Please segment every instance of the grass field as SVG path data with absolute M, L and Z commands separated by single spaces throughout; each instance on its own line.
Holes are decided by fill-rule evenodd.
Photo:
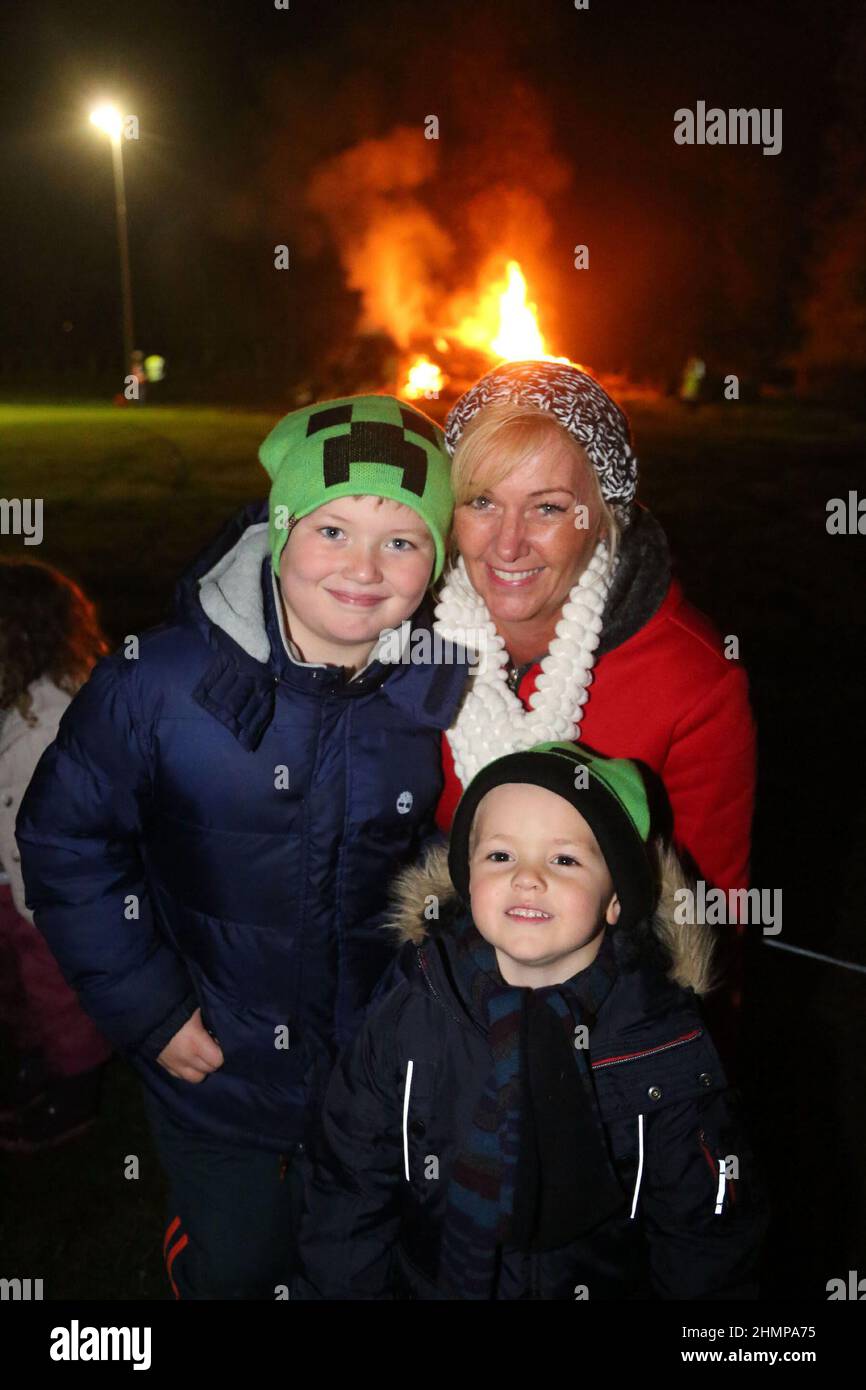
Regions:
M 784 891 L 783 941 L 863 965 L 866 815 L 859 779 L 866 757 L 863 697 L 865 537 L 827 535 L 826 502 L 865 485 L 866 424 L 789 404 L 707 406 L 690 415 L 667 401 L 629 407 L 642 467 L 641 494 L 667 531 L 689 597 L 713 617 L 723 634 L 736 634 L 750 677 L 760 736 L 760 775 L 753 872 L 754 883 Z M 34 554 L 72 574 L 97 601 L 112 642 L 163 619 L 178 575 L 236 508 L 265 493 L 267 481 L 255 451 L 276 416 L 225 410 L 0 404 L 0 496 L 44 499 L 44 540 L 40 547 L 24 547 L 20 537 L 0 535 L 0 554 Z M 750 941 L 745 1092 L 777 1207 L 768 1258 L 769 1294 L 823 1299 L 826 1280 L 866 1264 L 866 1179 L 863 1175 L 866 976 L 768 948 L 758 939 Z M 89 1138 L 34 1160 L 3 1160 L 2 1185 L 15 1199 L 3 1220 L 4 1273 L 46 1278 L 46 1298 L 159 1297 L 164 1293 L 159 1263 L 161 1181 L 150 1153 L 135 1085 L 121 1063 L 111 1067 L 103 1119 Z M 138 1184 L 122 1179 L 123 1155 L 145 1155 Z

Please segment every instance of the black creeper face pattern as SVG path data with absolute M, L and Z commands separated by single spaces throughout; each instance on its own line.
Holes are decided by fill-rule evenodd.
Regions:
M 406 436 L 408 430 L 436 444 L 435 426 L 409 408 L 400 408 L 401 425 L 369 420 L 352 421 L 352 405 L 327 408 L 312 415 L 308 422 L 307 437 L 336 425 L 349 424 L 348 432 L 325 439 L 323 446 L 323 472 L 325 487 L 349 482 L 352 462 L 381 463 L 402 469 L 401 487 L 419 497 L 423 496 L 427 480 L 427 458 L 425 450 Z

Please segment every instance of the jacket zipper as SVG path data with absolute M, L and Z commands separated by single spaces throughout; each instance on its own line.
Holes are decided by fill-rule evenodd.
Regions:
M 439 1002 L 453 1020 L 464 1027 L 469 1021 L 477 1031 L 483 1035 L 484 1030 L 473 1020 L 459 1017 L 437 991 L 432 982 L 422 947 L 416 948 L 419 965 L 426 984 L 434 998 Z
M 626 1062 L 652 1056 L 665 1051 L 682 1046 L 693 1041 L 702 1035 L 704 1030 L 699 1027 L 669 1042 L 627 1054 L 600 1059 L 591 1063 L 592 1069 L 598 1069 L 610 1066 L 620 1065 Z
M 714 1177 L 718 1175 L 718 1167 L 713 1158 L 703 1129 L 699 1130 L 699 1142 L 711 1172 Z

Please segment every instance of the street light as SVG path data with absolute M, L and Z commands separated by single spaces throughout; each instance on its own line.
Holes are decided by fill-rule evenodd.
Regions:
M 127 219 L 121 143 L 122 119 L 120 112 L 112 104 L 103 104 L 90 113 L 90 122 L 110 137 L 114 177 L 117 233 L 121 278 L 124 352 L 124 375 L 129 372 L 133 348 L 133 315 L 127 225 Z

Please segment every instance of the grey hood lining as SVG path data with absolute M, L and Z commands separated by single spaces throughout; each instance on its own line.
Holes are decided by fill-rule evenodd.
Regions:
M 248 528 L 235 545 L 199 581 L 199 598 L 203 609 L 210 621 L 227 633 L 247 654 L 263 664 L 267 664 L 270 654 L 270 642 L 266 631 L 261 580 L 262 561 L 269 551 L 268 523 L 259 523 Z

